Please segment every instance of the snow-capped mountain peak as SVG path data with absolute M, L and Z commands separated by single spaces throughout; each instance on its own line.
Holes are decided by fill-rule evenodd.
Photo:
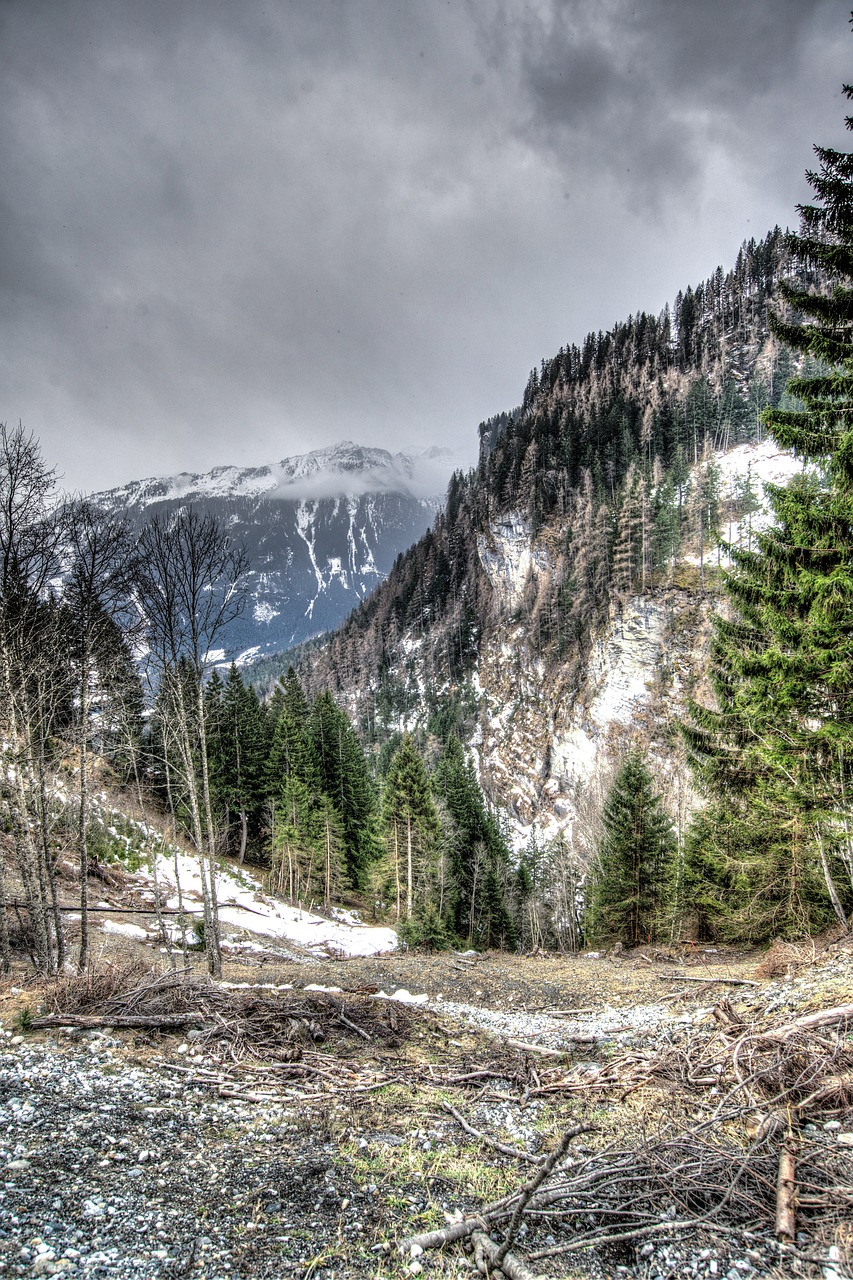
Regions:
M 351 497 L 372 493 L 402 493 L 418 499 L 431 499 L 442 494 L 452 469 L 451 450 L 433 447 L 418 454 L 392 453 L 382 448 L 364 446 L 345 440 L 333 445 L 256 467 L 218 466 L 205 473 L 182 472 L 170 477 L 150 477 L 95 495 L 94 499 L 106 506 L 143 509 L 155 503 L 225 498 L 255 498 L 272 497 L 294 500 Z

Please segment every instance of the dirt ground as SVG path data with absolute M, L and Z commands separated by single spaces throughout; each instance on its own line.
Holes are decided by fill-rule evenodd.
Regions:
M 184 1031 L 31 1031 L 27 1018 L 54 1006 L 54 984 L 34 981 L 23 957 L 0 987 L 0 1077 L 8 1199 L 0 1205 L 0 1273 L 214 1280 L 298 1275 L 316 1280 L 471 1274 L 472 1261 L 460 1247 L 400 1258 L 393 1243 L 407 1233 L 436 1228 L 518 1187 L 531 1169 L 465 1130 L 446 1108 L 454 1107 L 479 1134 L 536 1155 L 549 1151 L 569 1124 L 592 1125 L 575 1147 L 577 1158 L 692 1123 L 712 1095 L 683 1088 L 669 1075 L 617 1090 L 534 1093 L 549 1071 L 592 1073 L 688 1042 L 693 1026 L 707 1036 L 711 1008 L 725 1002 L 735 1018 L 789 1018 L 853 999 L 850 951 L 822 943 L 747 953 L 694 946 L 607 955 L 397 954 L 348 960 L 270 955 L 225 962 L 223 982 L 284 1000 L 310 986 L 340 993 L 374 1022 L 368 1043 L 341 1025 L 312 1060 L 326 1072 L 376 1073 L 381 1084 L 309 1098 L 296 1094 L 255 1102 L 222 1089 L 222 1072 L 235 1070 L 226 1048 L 188 1046 Z M 808 1262 L 808 1249 L 828 1249 L 830 1237 L 802 1238 L 802 1262 L 780 1268 L 773 1256 L 697 1229 L 684 1239 L 556 1258 L 540 1274 L 589 1280 L 834 1274 Z M 168 958 L 134 939 L 95 932 L 92 959 L 97 967 L 168 966 Z M 819 1161 L 835 1157 L 835 1132 L 816 1127 L 811 1141 Z M 428 1007 L 365 999 L 401 990 L 428 999 Z M 834 1125 L 853 1130 L 853 1110 L 841 1106 L 827 1112 Z M 533 1225 L 522 1247 L 549 1245 L 548 1227 Z M 599 1029 L 587 1041 L 560 1040 L 563 1027 Z M 512 1042 L 565 1046 L 542 1058 Z M 204 976 L 204 958 L 195 954 L 190 976 Z M 481 1081 L 461 1080 L 484 1067 L 491 1073 Z

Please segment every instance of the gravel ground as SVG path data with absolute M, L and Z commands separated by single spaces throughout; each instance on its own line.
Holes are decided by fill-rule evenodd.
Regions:
M 461 1253 L 402 1260 L 387 1251 L 386 1239 L 439 1222 L 442 1214 L 473 1207 L 526 1177 L 510 1159 L 485 1153 L 433 1110 L 373 1095 L 358 1113 L 339 1102 L 309 1113 L 298 1104 L 255 1105 L 223 1098 L 178 1072 L 177 1039 L 158 1041 L 155 1049 L 98 1032 L 21 1038 L 6 1030 L 0 1043 L 0 1274 L 213 1280 L 299 1276 L 318 1280 L 427 1274 L 457 1276 L 471 1273 Z M 229 968 L 230 980 L 314 983 L 350 990 L 406 988 L 429 996 L 430 1010 L 451 1027 L 479 1028 L 493 1034 L 561 1048 L 576 1035 L 596 1035 L 600 1043 L 583 1057 L 636 1041 L 649 1048 L 688 1034 L 723 994 L 743 1013 L 789 1015 L 851 998 L 853 966 L 847 953 L 752 987 L 688 985 L 685 1000 L 660 1001 L 679 986 L 664 981 L 661 968 L 629 960 L 415 957 L 285 965 L 278 970 Z M 698 1238 L 680 1244 L 646 1243 L 627 1258 L 554 1264 L 553 1276 L 635 1277 L 639 1280 L 782 1275 L 765 1256 L 748 1250 L 731 1255 L 719 1240 Z M 520 1103 L 492 1092 L 459 1103 L 474 1125 L 536 1152 L 554 1128 L 546 1102 Z M 754 963 L 742 958 L 694 957 L 692 969 L 708 977 L 754 978 Z M 845 1137 L 853 1145 L 853 1112 L 811 1129 L 809 1138 L 835 1148 Z M 824 1254 L 823 1280 L 839 1280 L 850 1272 Z M 546 1009 L 581 1010 L 556 1019 Z M 462 1178 L 449 1167 L 455 1158 L 463 1168 Z
M 359 1185 L 339 1157 L 338 1148 L 291 1108 L 228 1101 L 150 1068 L 129 1066 L 116 1057 L 109 1037 L 97 1036 L 59 1047 L 51 1043 L 15 1045 L 0 1055 L 0 1126 L 6 1137 L 0 1147 L 0 1269 L 11 1275 L 45 1275 L 227 1278 L 237 1276 L 267 1277 L 305 1273 L 319 1254 L 348 1253 L 346 1272 L 315 1263 L 314 1275 L 376 1275 L 370 1246 L 381 1233 L 384 1207 L 374 1184 Z

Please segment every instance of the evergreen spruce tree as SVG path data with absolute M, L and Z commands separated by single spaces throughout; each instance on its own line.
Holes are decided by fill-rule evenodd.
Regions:
M 451 871 L 453 882 L 454 932 L 472 944 L 487 947 L 511 947 L 515 945 L 516 932 L 502 887 L 509 861 L 509 852 L 497 822 L 488 810 L 472 765 L 466 760 L 463 748 L 456 734 L 450 734 L 438 762 L 432 782 L 433 793 L 445 808 L 453 824 Z
M 230 834 L 235 824 L 238 828 L 238 855 L 240 863 L 244 861 L 251 830 L 256 836 L 262 826 L 267 787 L 267 765 L 270 743 L 270 735 L 266 711 L 253 688 L 244 684 L 238 668 L 232 663 L 222 694 L 217 726 L 219 731 L 219 770 L 216 784 Z
M 358 888 L 364 885 L 369 867 L 381 854 L 381 845 L 378 834 L 378 807 L 376 791 L 361 744 L 345 712 L 337 705 L 329 692 L 325 691 L 316 698 L 309 717 L 308 734 L 317 773 L 317 784 L 337 810 L 340 820 L 347 876 L 352 887 Z
M 440 832 L 440 827 L 425 765 L 412 740 L 407 733 L 391 762 L 385 782 L 382 803 L 382 819 L 388 853 L 388 878 L 395 901 L 397 919 L 411 920 L 417 906 L 426 908 L 429 896 L 422 893 L 429 880 L 430 864 L 437 850 Z
M 756 549 L 730 549 L 735 566 L 725 582 L 736 616 L 717 623 L 713 661 L 716 710 L 695 707 L 687 738 L 697 764 L 723 801 L 730 792 L 748 805 L 753 828 L 762 833 L 768 824 L 784 838 L 784 857 L 768 857 L 762 837 L 753 842 L 744 894 L 753 900 L 787 883 L 789 910 L 780 913 L 779 932 L 795 933 L 819 927 L 830 909 L 845 926 L 853 900 L 853 841 L 851 802 L 853 782 L 853 154 L 817 147 L 818 170 L 807 174 L 817 202 L 800 208 L 801 231 L 789 237 L 789 250 L 805 274 L 817 270 L 832 286 L 819 292 L 797 282 L 780 286 L 787 311 L 772 318 L 774 333 L 802 356 L 807 367 L 787 388 L 799 403 L 766 410 L 763 423 L 781 446 L 794 449 L 809 466 L 786 487 L 770 491 L 776 525 L 756 538 Z
M 654 790 L 652 777 L 642 751 L 632 748 L 617 771 L 605 803 L 603 817 L 604 835 L 590 880 L 588 904 L 584 921 L 586 937 L 591 943 L 620 941 L 631 947 L 655 939 L 657 933 L 676 850 L 676 841 L 672 823 Z

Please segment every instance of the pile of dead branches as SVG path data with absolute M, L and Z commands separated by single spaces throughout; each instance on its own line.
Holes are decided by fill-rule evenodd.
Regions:
M 623 1098 L 647 1085 L 676 1084 L 693 1096 L 692 1103 L 721 1115 L 728 1109 L 746 1106 L 761 1112 L 772 1110 L 791 1111 L 797 1120 L 853 1106 L 853 1043 L 848 1032 L 853 1029 L 853 1003 L 805 1015 L 788 1023 L 745 1022 L 725 1000 L 713 1009 L 714 1022 L 708 1029 L 691 1026 L 674 1042 L 650 1050 L 632 1049 L 594 1065 L 536 1066 L 534 1087 L 528 1089 L 528 1097 L 561 1094 L 591 1095 L 612 1092 Z
M 808 1014 L 784 1024 L 746 1023 L 724 1001 L 715 1011 L 715 1026 L 649 1052 L 631 1051 L 593 1068 L 537 1067 L 529 1071 L 525 1097 L 567 1093 L 593 1095 L 616 1090 L 621 1098 L 643 1087 L 678 1088 L 684 1105 L 699 1117 L 693 1125 L 642 1136 L 628 1148 L 612 1146 L 579 1160 L 570 1158 L 571 1135 L 566 1136 L 555 1161 L 518 1152 L 473 1128 L 456 1109 L 444 1104 L 464 1130 L 497 1149 L 538 1165 L 538 1172 L 518 1192 L 443 1230 L 403 1240 L 401 1250 L 410 1254 L 466 1238 L 483 1275 L 500 1270 L 512 1280 L 529 1280 L 528 1262 L 594 1249 L 612 1261 L 635 1261 L 634 1249 L 650 1239 L 731 1239 L 735 1250 L 758 1245 L 764 1257 L 795 1259 L 808 1266 L 825 1260 L 796 1247 L 797 1230 L 805 1229 L 817 1247 L 837 1243 L 853 1215 L 853 1149 L 836 1144 L 811 1122 L 847 1113 L 853 1101 L 853 1006 L 845 1005 Z M 559 1242 L 529 1252 L 526 1263 L 511 1252 L 522 1218 L 533 1236 L 548 1234 Z
M 48 996 L 48 1013 L 31 1021 L 32 1028 L 71 1027 L 89 1028 L 108 1027 L 153 1031 L 195 1029 L 195 1041 L 209 1049 L 227 1049 L 231 1060 L 295 1058 L 301 1046 L 354 1040 L 397 1046 L 410 1028 L 405 1009 L 355 993 L 236 990 L 223 987 L 188 970 L 161 972 L 138 963 L 122 966 L 105 966 L 56 981 Z
M 636 1246 L 649 1239 L 696 1240 L 701 1236 L 732 1238 L 736 1249 L 758 1243 L 764 1251 L 780 1251 L 774 1240 L 778 1202 L 778 1150 L 773 1134 L 767 1133 L 744 1149 L 709 1125 L 677 1133 L 660 1133 L 630 1147 L 611 1146 L 579 1160 L 566 1156 L 581 1128 L 571 1130 L 552 1154 L 520 1190 L 441 1230 L 407 1238 L 398 1245 L 402 1253 L 417 1256 L 424 1250 L 479 1236 L 480 1253 L 513 1280 L 531 1276 L 528 1264 L 558 1255 L 575 1254 L 594 1249 L 613 1261 L 630 1259 Z M 853 1207 L 853 1187 L 844 1184 L 844 1157 L 822 1143 L 802 1143 L 798 1165 L 798 1201 L 803 1226 L 826 1239 L 849 1218 Z M 523 1219 L 532 1234 L 557 1236 L 557 1242 L 528 1252 L 525 1262 L 511 1252 Z M 788 1241 L 781 1246 L 781 1253 L 796 1254 Z M 494 1260 L 505 1247 L 504 1261 Z

